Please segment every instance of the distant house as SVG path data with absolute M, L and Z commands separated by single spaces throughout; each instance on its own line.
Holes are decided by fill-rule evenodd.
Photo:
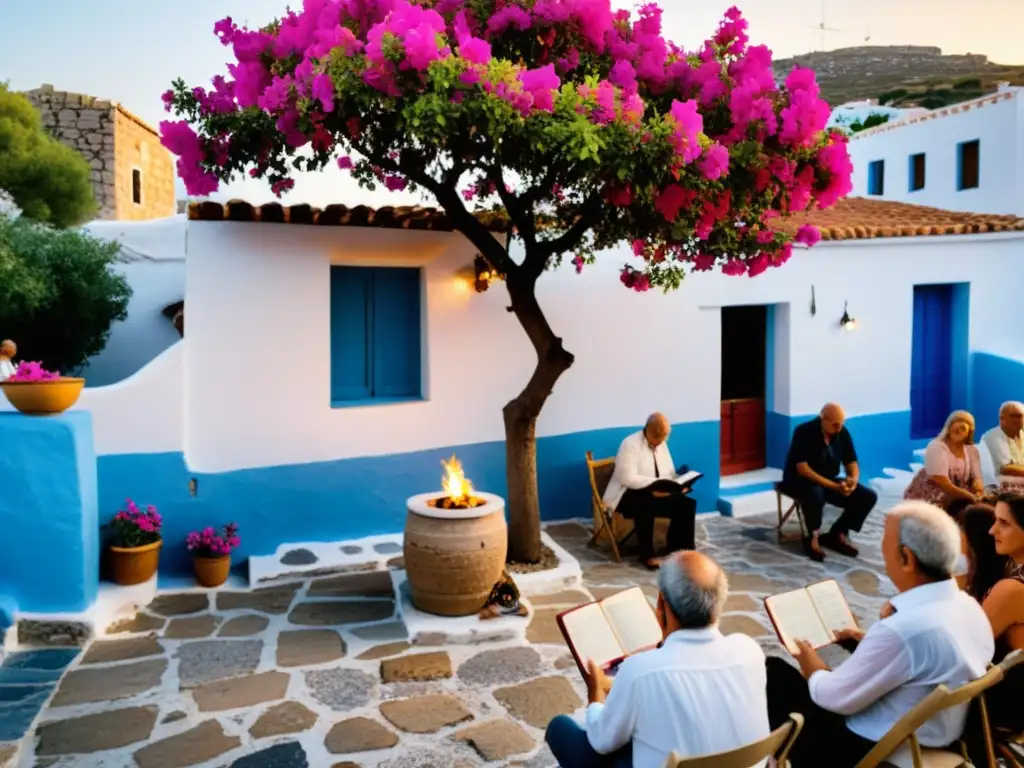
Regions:
M 880 126 L 854 134 L 849 145 L 855 171 L 853 179 L 855 195 L 966 212 L 1024 215 L 1024 89 L 1003 85 L 996 94 L 916 115 L 904 116 Z
M 159 506 L 167 525 L 161 567 L 174 572 L 190 567 L 181 541 L 192 528 L 232 520 L 242 525 L 244 546 L 237 558 L 272 553 L 285 542 L 334 541 L 402 530 L 406 497 L 440 487 L 441 459 L 457 453 L 475 487 L 500 494 L 506 491 L 502 407 L 522 388 L 534 364 L 534 351 L 508 308 L 503 285 L 478 293 L 474 247 L 439 212 L 423 209 L 384 209 L 204 203 L 190 207 L 185 265 L 187 333 L 135 374 L 113 385 L 85 390 L 78 405 L 92 414 L 102 518 L 129 497 Z M 1024 221 L 1012 216 L 970 215 L 868 199 L 847 199 L 833 209 L 801 218 L 819 225 L 825 240 L 810 251 L 799 249 L 788 264 L 754 279 L 695 273 L 678 292 L 638 294 L 622 288 L 617 273 L 632 257 L 628 248 L 606 253 L 578 276 L 568 267 L 546 274 L 538 285 L 539 301 L 577 363 L 560 379 L 539 421 L 537 454 L 542 514 L 547 520 L 590 514 L 584 451 L 606 456 L 655 409 L 673 421 L 672 454 L 705 474 L 694 491 L 701 512 L 736 512 L 779 473 L 792 429 L 830 400 L 846 407 L 865 477 L 910 464 L 914 447 L 937 433 L 951 408 L 972 408 L 982 428 L 993 424 L 1001 401 L 1019 398 L 1024 382 L 1024 339 L 1011 321 L 1021 300 L 1014 275 L 1024 248 Z M 146 311 L 178 335 L 160 308 L 162 297 Z M 134 224 L 124 226 L 124 241 L 138 247 Z M 636 328 L 671 329 L 648 336 Z
M 175 214 L 174 166 L 170 153 L 161 145 L 157 131 L 118 103 L 85 95 L 55 90 L 53 86 L 47 84 L 24 94 L 39 111 L 45 127 L 63 143 L 78 151 L 89 161 L 94 192 L 100 207 L 98 218 L 102 220 L 143 220 L 171 216 Z

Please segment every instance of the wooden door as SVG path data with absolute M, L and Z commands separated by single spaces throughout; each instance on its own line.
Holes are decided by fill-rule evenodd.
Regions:
M 766 410 L 765 394 L 767 338 L 767 308 L 763 306 L 744 306 L 722 308 L 722 363 L 720 429 L 720 471 L 723 476 L 762 468 L 766 466 L 765 432 Z

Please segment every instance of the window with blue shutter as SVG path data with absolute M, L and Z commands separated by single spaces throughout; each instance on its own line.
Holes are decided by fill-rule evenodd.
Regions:
M 421 397 L 421 327 L 420 268 L 375 268 L 344 266 L 332 266 L 331 271 L 331 398 L 333 405 L 372 400 L 391 400 Z

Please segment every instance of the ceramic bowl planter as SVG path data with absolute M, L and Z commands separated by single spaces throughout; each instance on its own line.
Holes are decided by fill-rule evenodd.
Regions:
M 3 381 L 0 386 L 10 403 L 20 412 L 27 415 L 42 415 L 59 414 L 70 408 L 78 401 L 86 379 L 61 377 L 55 380 L 41 381 Z
M 156 573 L 158 567 L 160 550 L 163 542 L 159 540 L 152 543 L 137 547 L 127 547 L 109 546 L 111 577 L 116 584 L 123 586 L 130 586 L 143 583 L 151 579 Z
M 195 577 L 199 586 L 210 588 L 220 587 L 227 581 L 231 566 L 231 552 L 239 546 L 238 527 L 233 523 L 227 523 L 219 532 L 211 526 L 199 531 L 189 533 L 186 539 L 187 549 L 192 553 Z
M 194 571 L 197 583 L 201 586 L 209 588 L 219 587 L 226 582 L 230 572 L 231 560 L 231 555 L 223 555 L 218 557 L 201 557 L 197 556 L 193 558 Z

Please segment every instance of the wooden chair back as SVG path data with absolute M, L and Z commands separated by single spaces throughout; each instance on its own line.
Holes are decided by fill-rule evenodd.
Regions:
M 688 757 L 683 757 L 674 752 L 667 758 L 664 768 L 749 768 L 766 759 L 775 755 L 779 768 L 788 768 L 788 755 L 804 724 L 804 717 L 798 713 L 791 713 L 788 721 L 759 742 L 743 746 L 733 750 L 707 755 Z
M 906 742 L 909 746 L 914 768 L 925 768 L 924 752 L 916 737 L 916 731 L 939 712 L 954 706 L 965 704 L 982 695 L 987 690 L 1002 680 L 1004 673 L 1001 667 L 993 666 L 983 676 L 952 691 L 946 685 L 940 685 L 901 718 L 864 758 L 857 764 L 856 768 L 874 768 L 881 765 Z
M 592 451 L 586 451 L 586 460 L 591 489 L 592 511 L 594 524 L 591 542 L 597 542 L 603 539 L 609 542 L 616 562 L 622 562 L 619 547 L 629 536 L 633 527 L 604 504 L 603 496 L 613 475 L 615 462 L 615 458 L 594 459 Z

